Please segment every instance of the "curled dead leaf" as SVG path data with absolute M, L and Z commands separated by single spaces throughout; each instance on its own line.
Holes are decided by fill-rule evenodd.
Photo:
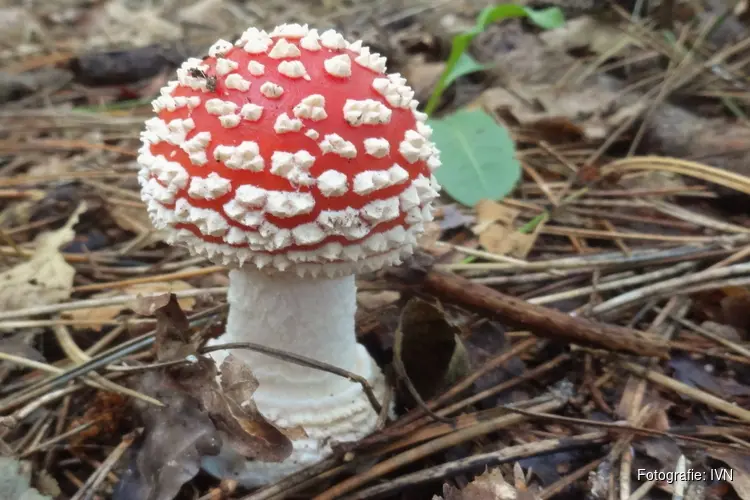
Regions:
M 155 316 L 157 320 L 155 336 L 155 347 L 157 360 L 161 361 L 184 358 L 195 353 L 202 340 L 191 335 L 189 322 L 174 293 L 147 296 L 138 296 L 133 306 L 133 310 L 138 314 Z
M 157 311 L 168 306 L 174 294 L 167 293 L 147 296 L 138 295 L 134 302 L 133 310 L 138 314 L 145 316 L 151 316 L 156 315 Z
M 197 474 L 204 458 L 218 455 L 226 445 L 245 457 L 266 461 L 282 461 L 292 453 L 292 444 L 284 433 L 267 422 L 257 410 L 251 397 L 259 385 L 248 366 L 230 355 L 222 364 L 220 377 L 213 359 L 197 355 L 195 363 L 168 371 L 146 372 L 139 381 L 138 390 L 159 399 L 166 406 L 160 407 L 136 402 L 145 428 L 144 437 L 131 464 L 123 474 L 113 496 L 113 500 L 129 500 L 135 498 L 154 500 L 172 500 L 183 486 Z M 157 314 L 175 304 L 173 295 L 166 306 L 156 310 Z
M 410 381 L 421 397 L 426 400 L 437 394 L 443 389 L 466 375 L 469 369 L 469 357 L 459 336 L 460 331 L 458 327 L 448 320 L 442 308 L 418 298 L 411 298 L 403 309 L 394 344 L 394 356 L 399 358 Z M 411 398 L 402 386 L 398 391 L 407 404 L 411 404 Z

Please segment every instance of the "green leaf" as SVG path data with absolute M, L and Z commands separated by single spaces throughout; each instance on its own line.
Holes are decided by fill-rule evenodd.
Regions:
M 466 53 L 462 53 L 453 67 L 450 72 L 446 74 L 444 85 L 446 87 L 462 76 L 486 69 L 486 65 L 477 62 L 473 57 Z
M 551 29 L 559 27 L 563 25 L 565 20 L 561 10 L 556 7 L 540 10 L 536 10 L 526 7 L 513 4 L 501 4 L 487 7 L 478 15 L 476 26 L 473 31 L 478 30 L 477 34 L 482 32 L 488 25 L 501 20 L 520 17 L 528 17 L 531 22 L 544 29 Z
M 481 111 L 462 110 L 445 118 L 428 120 L 429 125 L 434 129 L 432 138 L 441 152 L 442 166 L 433 172 L 445 191 L 458 202 L 468 206 L 473 206 L 482 199 L 500 200 L 512 191 L 520 176 L 521 170 L 520 164 L 516 158 L 513 141 L 506 130 L 487 114 Z
M 512 4 L 503 4 L 487 7 L 478 15 L 476 25 L 470 30 L 453 37 L 451 52 L 446 63 L 446 67 L 430 97 L 425 108 L 426 114 L 431 114 L 436 108 L 445 89 L 461 75 L 455 75 L 455 68 L 461 63 L 461 59 L 474 37 L 482 33 L 488 25 L 505 19 L 521 17 L 528 17 L 532 22 L 545 29 L 549 29 L 561 26 L 564 22 L 564 17 L 561 10 L 556 7 L 549 8 L 538 11 L 530 8 Z M 480 64 L 470 58 L 475 64 L 471 72 L 483 69 Z

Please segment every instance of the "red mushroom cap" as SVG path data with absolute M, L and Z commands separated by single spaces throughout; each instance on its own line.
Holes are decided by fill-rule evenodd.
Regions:
M 210 48 L 208 58 L 187 60 L 153 103 L 157 116 L 146 121 L 139 158 L 139 180 L 152 222 L 158 229 L 171 228 L 172 240 L 187 246 L 191 252 L 223 264 L 241 266 L 251 262 L 259 268 L 317 275 L 339 276 L 392 264 L 411 254 L 425 221 L 432 220 L 432 203 L 440 189 L 430 171 L 441 164 L 423 113 L 418 112 L 413 90 L 399 74 L 386 74 L 385 58 L 356 42 L 350 43 L 332 29 L 321 34 L 305 25 L 291 24 L 278 26 L 270 34 L 250 27 L 235 44 L 220 39 Z

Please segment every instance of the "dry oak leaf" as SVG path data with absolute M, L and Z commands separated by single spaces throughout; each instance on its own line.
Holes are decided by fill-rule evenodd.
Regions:
M 76 237 L 73 227 L 78 221 L 80 214 L 86 210 L 86 206 L 83 202 L 73 213 L 63 227 L 55 231 L 40 234 L 35 240 L 35 251 L 30 259 L 0 274 L 0 311 L 11 311 L 26 307 L 52 304 L 69 299 L 74 282 L 75 270 L 59 251 L 59 247 L 70 242 Z

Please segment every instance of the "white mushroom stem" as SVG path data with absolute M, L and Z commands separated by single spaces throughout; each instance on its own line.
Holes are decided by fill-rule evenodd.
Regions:
M 213 345 L 230 342 L 253 342 L 327 363 L 365 377 L 375 390 L 376 397 L 382 401 L 386 389 L 381 371 L 355 336 L 356 287 L 354 275 L 334 279 L 322 278 L 300 278 L 290 273 L 267 274 L 261 271 L 243 269 L 230 271 L 229 314 L 225 334 L 213 341 Z M 259 383 L 253 399 L 264 417 L 281 429 L 303 427 L 308 437 L 293 440 L 294 451 L 284 463 L 245 462 L 225 449 L 220 458 L 207 460 L 203 467 L 216 475 L 236 479 L 248 487 L 274 481 L 302 467 L 318 461 L 331 453 L 330 440 L 341 442 L 360 439 L 374 430 L 377 416 L 360 385 L 340 376 L 319 370 L 305 367 L 245 349 L 233 349 L 232 354 L 248 364 Z M 228 354 L 226 350 L 211 354 L 219 365 Z

